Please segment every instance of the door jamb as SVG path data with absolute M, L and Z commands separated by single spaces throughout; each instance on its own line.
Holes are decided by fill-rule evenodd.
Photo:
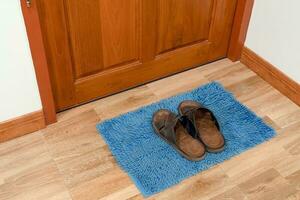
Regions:
M 46 124 L 48 125 L 56 122 L 56 111 L 53 93 L 51 88 L 51 84 L 50 79 L 45 49 L 44 47 L 37 7 L 35 0 L 31 0 L 29 9 L 27 6 L 26 0 L 20 0 L 24 19 L 31 51 L 34 66 L 42 104 Z M 254 0 L 237 0 L 237 5 L 235 13 L 230 41 L 228 50 L 227 57 L 233 61 L 238 61 L 241 57 L 242 48 L 243 48 L 246 37 L 248 27 L 254 2 Z
M 230 60 L 235 61 L 236 61 L 240 60 L 242 52 L 246 38 L 246 36 L 249 24 L 254 3 L 254 0 L 238 0 L 236 9 L 234 17 L 233 25 L 228 49 L 227 56 Z
M 31 53 L 36 75 L 40 96 L 42 104 L 45 121 L 46 125 L 48 125 L 56 122 L 56 112 L 53 93 L 52 92 L 51 85 L 46 56 L 42 35 L 38 13 L 37 9 L 36 0 L 30 0 L 30 7 L 28 7 L 27 0 L 21 0 L 21 7 L 23 15 L 30 47 Z

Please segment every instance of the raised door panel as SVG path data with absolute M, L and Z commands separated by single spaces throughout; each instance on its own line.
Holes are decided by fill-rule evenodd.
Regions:
M 139 59 L 139 39 L 138 22 L 140 10 L 138 0 L 132 0 L 65 0 L 66 13 L 68 21 L 67 25 L 69 30 L 69 34 L 73 65 L 76 80 L 84 77 L 102 72 L 108 68 L 117 67 Z
M 213 0 L 160 0 L 158 4 L 157 23 L 157 52 L 158 54 L 177 49 L 178 48 L 197 43 L 208 39 L 210 24 L 212 16 Z
M 109 68 L 120 65 L 125 64 L 139 60 L 140 42 L 140 15 L 141 11 L 140 6 L 140 0 L 102 0 L 100 4 L 101 21 L 103 48 L 104 67 Z
M 101 27 L 100 4 L 99 0 L 64 0 L 66 13 L 68 33 L 69 35 L 70 45 L 73 63 L 74 73 L 75 79 L 77 79 L 101 71 L 103 68 L 103 61 Z

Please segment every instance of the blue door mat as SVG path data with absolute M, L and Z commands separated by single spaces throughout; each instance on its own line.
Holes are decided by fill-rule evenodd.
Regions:
M 98 130 L 108 145 L 118 163 L 122 168 L 131 178 L 141 192 L 146 197 L 152 195 L 180 182 L 185 179 L 211 167 L 245 151 L 275 136 L 275 131 L 266 124 L 262 120 L 246 107 L 237 101 L 232 94 L 225 90 L 220 83 L 212 82 L 188 92 L 171 97 L 108 120 L 102 122 L 97 125 Z M 226 142 L 224 151 L 215 154 L 211 153 L 207 153 L 205 159 L 196 162 L 188 161 L 176 152 L 173 148 L 158 137 L 153 131 L 151 122 L 153 113 L 159 109 L 169 109 L 177 114 L 177 107 L 182 100 L 194 100 L 199 102 L 206 107 L 212 110 L 218 121 Z

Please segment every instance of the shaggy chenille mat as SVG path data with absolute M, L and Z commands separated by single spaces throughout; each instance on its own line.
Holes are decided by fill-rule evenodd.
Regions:
M 122 115 L 102 122 L 97 125 L 97 129 L 101 134 L 112 152 L 118 163 L 130 177 L 145 197 L 155 194 L 187 178 L 211 167 L 245 151 L 271 138 L 275 135 L 275 131 L 267 125 L 249 109 L 237 101 L 232 94 L 226 91 L 221 84 L 213 82 L 188 92 L 180 94 Z M 177 113 L 177 107 L 182 100 L 195 100 L 213 111 L 219 123 L 226 141 L 225 151 L 216 154 L 210 153 L 206 155 L 205 159 L 197 162 L 188 161 L 176 152 L 171 146 L 167 144 L 156 135 L 152 128 L 151 121 L 153 113 L 159 109 L 168 109 Z

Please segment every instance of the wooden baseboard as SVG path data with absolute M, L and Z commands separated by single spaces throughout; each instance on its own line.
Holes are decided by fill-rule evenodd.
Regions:
M 0 122 L 0 142 L 2 142 L 24 135 L 41 129 L 46 128 L 44 115 L 42 110 L 34 112 L 6 121 L 2 122 Z
M 241 61 L 244 64 L 253 71 L 261 77 L 279 91 L 290 99 L 295 103 L 300 106 L 300 85 L 296 82 L 290 78 L 271 64 L 265 60 L 248 48 L 244 47 L 242 52 Z

